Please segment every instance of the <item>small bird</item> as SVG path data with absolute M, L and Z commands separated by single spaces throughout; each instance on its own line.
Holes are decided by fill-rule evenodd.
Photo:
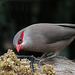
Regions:
M 56 56 L 66 47 L 75 39 L 75 24 L 66 24 L 62 23 L 64 24 L 59 24 L 45 23 L 36 23 L 38 24 L 33 24 L 19 31 L 15 36 L 13 40 L 13 44 L 17 51 L 18 53 L 21 49 L 25 50 L 37 52 L 42 52 L 46 53 L 42 55 L 42 58 L 47 58 L 45 59 L 51 58 Z M 52 52 L 52 53 L 54 54 L 50 55 L 48 54 Z

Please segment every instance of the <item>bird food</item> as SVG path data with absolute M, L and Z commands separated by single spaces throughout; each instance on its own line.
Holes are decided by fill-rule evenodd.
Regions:
M 0 75 L 55 75 L 55 71 L 52 65 L 43 65 L 41 68 L 40 72 L 38 72 L 39 67 L 38 66 L 37 64 L 33 64 L 34 68 L 34 72 L 31 71 L 30 64 L 30 60 L 26 59 L 27 58 L 21 59 L 16 57 L 15 52 L 14 54 L 13 50 L 8 49 L 8 52 L 4 54 L 4 55 L 0 57 Z

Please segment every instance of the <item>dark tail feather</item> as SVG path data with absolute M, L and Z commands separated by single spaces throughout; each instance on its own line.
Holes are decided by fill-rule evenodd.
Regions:
M 66 27 L 75 28 L 75 24 L 57 24 L 60 26 Z

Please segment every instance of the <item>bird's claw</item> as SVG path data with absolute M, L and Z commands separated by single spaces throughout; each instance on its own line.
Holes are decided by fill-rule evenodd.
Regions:
M 31 57 L 33 57 L 37 62 L 38 60 L 38 65 L 40 68 L 41 63 L 46 64 L 44 61 L 47 59 L 43 58 L 36 58 L 36 57 L 32 55 Z

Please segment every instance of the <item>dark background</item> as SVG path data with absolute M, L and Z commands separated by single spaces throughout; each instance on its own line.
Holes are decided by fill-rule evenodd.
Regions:
M 13 38 L 16 33 L 23 28 L 35 23 L 71 23 L 75 24 L 75 0 L 0 0 L 0 55 L 1 55 L 7 51 L 9 49 L 14 49 L 12 50 L 16 51 L 13 46 L 12 44 Z M 71 59 L 74 59 L 75 57 L 75 39 L 70 45 L 69 47 L 64 50 L 64 51 L 60 53 L 60 55 L 65 56 Z M 34 53 L 36 56 L 37 54 L 36 52 L 36 54 Z

